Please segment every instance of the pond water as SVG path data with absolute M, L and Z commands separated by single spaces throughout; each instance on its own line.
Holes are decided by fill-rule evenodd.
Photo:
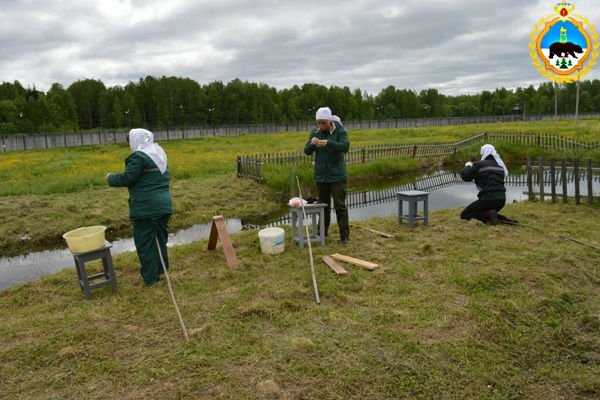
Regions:
M 416 178 L 410 182 L 382 189 L 348 193 L 347 200 L 350 221 L 358 221 L 376 216 L 385 217 L 397 214 L 397 205 L 396 192 L 408 190 L 421 190 L 430 192 L 429 199 L 429 211 L 463 207 L 476 199 L 477 190 L 474 184 L 463 182 L 457 173 L 445 171 L 438 171 L 434 173 Z M 74 268 L 73 257 L 68 249 L 38 252 L 11 258 L 0 258 L 0 290 L 69 268 Z M 207 239 L 210 232 L 210 224 L 200 224 L 177 232 L 169 236 L 169 247 Z M 507 191 L 507 204 L 528 199 L 526 175 L 511 175 L 506 185 Z M 132 239 L 113 240 L 111 252 L 113 256 L 119 253 L 136 250 Z M 246 227 L 241 219 L 230 219 L 226 221 L 228 233 L 238 232 Z M 264 225 L 273 226 L 289 224 L 290 216 L 283 210 L 283 215 L 274 221 L 265 221 Z M 600 193 L 600 176 L 594 176 L 593 191 L 596 196 Z M 587 185 L 582 175 L 580 185 L 581 194 L 587 194 Z M 568 193 L 571 197 L 575 191 L 575 185 L 572 179 L 568 184 Z M 332 210 L 332 223 L 335 223 L 335 214 Z M 534 184 L 534 192 L 539 190 L 539 186 Z M 563 192 L 560 187 L 557 192 Z

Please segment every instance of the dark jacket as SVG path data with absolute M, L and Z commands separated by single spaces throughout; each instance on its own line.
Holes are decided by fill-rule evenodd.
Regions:
M 172 214 L 172 200 L 169 188 L 169 173 L 168 169 L 163 175 L 151 158 L 141 151 L 135 151 L 125 161 L 126 168 L 122 174 L 110 174 L 108 178 L 108 185 L 114 187 L 127 187 L 129 192 L 129 216 L 131 220 L 146 219 L 160 216 L 168 214 Z
M 493 200 L 504 199 L 506 198 L 504 180 L 504 169 L 498 165 L 493 156 L 491 155 L 485 159 L 474 163 L 472 167 L 467 166 L 462 170 L 461 175 L 462 179 L 469 182 L 474 180 L 479 191 L 478 196 L 479 200 Z
M 310 134 L 304 149 L 305 154 L 310 155 L 315 154 L 314 178 L 316 182 L 347 182 L 346 165 L 344 155 L 349 149 L 350 144 L 347 133 L 344 127 L 336 122 L 334 122 L 335 128 L 333 132 L 325 131 L 321 131 L 317 129 L 313 129 Z M 317 147 L 310 142 L 314 136 L 321 140 L 327 139 L 327 146 L 323 147 Z

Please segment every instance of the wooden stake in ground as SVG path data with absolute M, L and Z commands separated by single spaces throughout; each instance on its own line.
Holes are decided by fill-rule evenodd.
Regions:
M 322 258 L 325 263 L 337 274 L 339 275 L 343 275 L 347 274 L 347 271 L 339 264 L 333 259 L 329 256 L 323 256 Z
M 189 338 L 187 330 L 182 317 L 175 299 L 174 293 L 171 285 L 169 277 L 163 258 L 159 243 L 157 238 L 155 238 L 159 254 L 160 259 L 167 282 L 171 297 L 184 334 L 186 341 L 189 341 Z
M 235 269 L 237 263 L 237 259 L 229 236 L 223 216 L 214 216 L 212 221 L 208 244 L 208 250 L 215 250 L 218 238 L 220 238 L 222 243 L 223 249 L 227 262 L 228 267 L 231 269 Z
M 331 255 L 331 258 L 340 261 L 359 266 L 363 267 L 367 269 L 372 270 L 378 267 L 378 264 L 373 263 L 353 257 L 336 253 Z
M 310 234 L 309 232 L 308 225 L 305 225 L 308 245 L 309 250 L 311 271 L 313 286 L 314 291 L 317 304 L 320 304 L 320 300 L 318 290 L 316 278 L 312 251 Z M 303 214 L 303 224 L 307 220 L 307 216 L 305 211 L 303 197 L 302 195 L 298 177 L 296 176 L 297 185 L 299 190 L 300 202 Z M 320 223 L 324 223 L 321 220 Z

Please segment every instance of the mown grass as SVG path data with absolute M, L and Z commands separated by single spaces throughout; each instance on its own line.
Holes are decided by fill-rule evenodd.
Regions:
M 192 340 L 185 342 L 164 281 L 149 289 L 142 288 L 137 258 L 132 252 L 114 256 L 119 288 L 116 294 L 106 287 L 94 290 L 92 301 L 84 301 L 72 269 L 0 293 L 0 372 L 3 398 L 21 399 L 79 398 L 250 399 L 592 399 L 600 397 L 600 257 L 597 250 L 558 238 L 564 234 L 598 246 L 600 209 L 574 205 L 522 203 L 506 205 L 506 214 L 543 231 L 505 225 L 491 226 L 458 220 L 459 209 L 433 212 L 428 229 L 400 227 L 395 218 L 376 218 L 353 225 L 350 245 L 313 246 L 321 304 L 314 303 L 308 249 L 292 247 L 286 226 L 286 251 L 278 256 L 262 255 L 255 230 L 231 235 L 239 263 L 235 271 L 228 270 L 221 248 L 209 253 L 206 241 L 170 249 L 172 283 Z M 347 265 L 348 276 L 336 276 L 321 261 L 321 256 L 338 252 L 381 264 L 374 272 Z M 368 227 L 394 234 L 392 240 L 380 237 L 362 228 Z
M 109 227 L 108 240 L 131 235 L 126 200 L 126 190 L 107 187 L 103 179 L 106 173 L 122 171 L 124 160 L 130 151 L 126 144 L 7 153 L 0 153 L 0 204 L 5 216 L 0 223 L 0 255 L 9 256 L 43 248 L 63 246 L 62 233 L 81 226 L 101 224 Z M 235 177 L 237 155 L 302 151 L 307 137 L 306 132 L 263 135 L 244 135 L 236 137 L 211 137 L 161 143 L 169 156 L 174 202 L 174 213 L 171 223 L 171 230 L 186 228 L 194 224 L 208 222 L 213 215 L 221 214 L 228 218 L 251 217 L 256 220 L 279 211 L 290 196 L 297 195 L 297 175 L 305 195 L 316 193 L 312 180 L 311 164 L 307 163 L 295 167 L 283 166 L 265 166 L 266 181 L 264 185 Z M 554 133 L 583 140 L 597 140 L 599 131 L 597 120 L 581 120 L 576 124 L 569 120 L 549 120 L 537 122 L 471 125 L 412 129 L 358 130 L 349 132 L 352 146 L 360 147 L 374 144 L 452 142 L 486 131 L 516 131 Z M 401 174 L 421 172 L 441 165 L 439 160 L 384 160 L 366 165 L 350 166 L 349 171 L 349 189 L 397 178 Z M 507 161 L 517 160 L 519 166 L 527 155 L 563 155 L 538 149 L 499 144 L 498 149 Z M 445 160 L 451 166 L 460 166 L 463 158 L 472 158 L 478 154 L 478 146 L 474 147 L 454 160 Z M 600 149 L 579 154 L 600 161 Z

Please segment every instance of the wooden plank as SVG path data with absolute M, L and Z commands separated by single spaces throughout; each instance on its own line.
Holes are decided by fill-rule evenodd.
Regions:
M 325 263 L 337 274 L 339 275 L 343 275 L 347 274 L 347 271 L 339 264 L 333 259 L 329 256 L 323 256 L 322 258 Z
M 218 232 L 216 227 L 215 220 L 217 218 L 222 218 L 222 216 L 215 216 L 211 225 L 211 228 L 209 236 L 208 245 L 208 250 L 213 250 L 217 247 L 216 246 L 218 239 Z
M 222 216 L 214 216 L 213 221 L 211 225 L 211 230 L 209 238 L 208 246 L 208 250 L 214 250 L 216 247 L 217 237 L 221 239 L 223 249 L 227 262 L 228 267 L 231 269 L 235 269 L 237 263 L 237 259 L 228 233 L 224 219 Z
M 331 255 L 332 258 L 338 261 L 340 261 L 359 266 L 372 270 L 378 267 L 378 264 L 373 263 L 353 257 L 336 253 Z

